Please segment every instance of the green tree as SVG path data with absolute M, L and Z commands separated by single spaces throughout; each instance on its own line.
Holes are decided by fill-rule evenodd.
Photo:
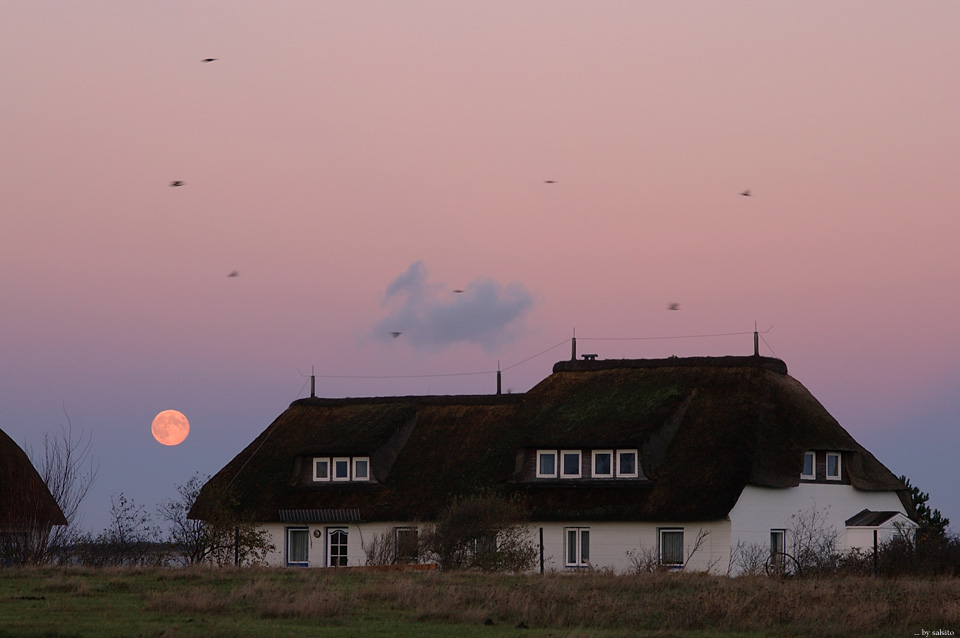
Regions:
M 949 524 L 949 519 L 943 517 L 938 509 L 931 509 L 927 503 L 929 499 L 929 494 L 921 491 L 917 486 L 912 485 L 907 476 L 903 475 L 899 477 L 909 491 L 911 499 L 918 516 L 919 527 L 917 531 L 917 537 L 919 541 L 942 539 L 946 536 L 946 529 Z

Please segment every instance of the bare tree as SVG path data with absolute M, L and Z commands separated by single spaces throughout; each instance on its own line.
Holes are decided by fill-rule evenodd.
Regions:
M 29 546 L 22 552 L 25 562 L 40 563 L 63 560 L 66 548 L 77 541 L 80 536 L 77 527 L 80 508 L 98 474 L 99 463 L 91 453 L 92 436 L 81 431 L 75 437 L 70 416 L 63 407 L 67 425 L 61 425 L 58 433 L 44 433 L 42 452 L 37 457 L 30 451 L 31 461 L 66 519 L 67 525 L 50 525 L 39 519 L 32 526 L 31 533 L 25 537 Z
M 180 498 L 167 500 L 159 506 L 158 513 L 170 526 L 170 539 L 173 553 L 185 564 L 195 564 L 203 562 L 207 558 L 210 547 L 207 528 L 203 521 L 187 517 L 206 479 L 195 473 L 185 484 L 176 486 Z
M 478 569 L 484 571 L 506 571 L 521 572 L 532 568 L 536 562 L 537 551 L 524 524 L 528 519 L 527 505 L 518 497 L 507 498 L 490 491 L 483 491 L 471 496 L 453 499 L 437 520 L 431 532 L 427 534 L 423 541 L 426 554 L 438 562 L 442 569 Z

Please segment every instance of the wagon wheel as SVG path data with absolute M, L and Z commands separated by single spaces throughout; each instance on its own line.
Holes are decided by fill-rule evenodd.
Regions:
M 766 563 L 765 570 L 768 576 L 782 577 L 787 576 L 801 576 L 802 570 L 799 561 L 791 555 L 785 552 L 780 552 L 769 557 Z

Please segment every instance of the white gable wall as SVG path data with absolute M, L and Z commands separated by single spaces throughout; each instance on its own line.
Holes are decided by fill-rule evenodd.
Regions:
M 850 548 L 848 536 L 845 532 L 845 521 L 863 510 L 904 512 L 901 501 L 894 491 L 865 491 L 843 484 L 802 483 L 796 487 L 786 488 L 770 488 L 747 485 L 729 515 L 732 541 L 735 546 L 739 540 L 745 545 L 759 544 L 769 549 L 771 529 L 788 529 L 786 552 L 790 552 L 791 541 L 789 532 L 795 525 L 797 516 L 810 516 L 815 511 L 818 518 L 822 518 L 824 528 L 832 527 L 837 531 L 838 549 L 845 550 Z

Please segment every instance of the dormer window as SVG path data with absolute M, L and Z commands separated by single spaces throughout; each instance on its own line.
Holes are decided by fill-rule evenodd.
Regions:
M 332 461 L 333 466 L 332 479 L 334 481 L 350 481 L 350 458 L 334 458 Z
M 561 453 L 561 469 L 560 478 L 581 478 L 581 450 L 563 450 Z
M 826 453 L 826 478 L 829 480 L 834 480 L 838 481 L 841 480 L 841 455 L 838 453 Z
M 369 480 L 369 457 L 355 457 L 353 460 L 353 480 L 358 481 L 365 481 Z
M 592 476 L 595 478 L 611 478 L 614 476 L 613 457 L 613 450 L 594 450 L 592 454 Z
M 314 483 L 321 482 L 330 482 L 371 481 L 371 474 L 370 457 L 365 456 L 361 457 L 313 457 L 312 462 L 312 479 Z
M 538 450 L 537 455 L 537 478 L 557 478 L 557 452 L 554 450 Z
M 313 458 L 313 481 L 330 481 L 330 458 Z
M 816 454 L 812 451 L 804 452 L 803 463 L 803 469 L 800 478 L 805 479 L 812 480 L 816 478 Z
M 638 454 L 637 450 L 617 450 L 617 461 L 616 476 L 619 478 L 637 478 L 639 474 Z

